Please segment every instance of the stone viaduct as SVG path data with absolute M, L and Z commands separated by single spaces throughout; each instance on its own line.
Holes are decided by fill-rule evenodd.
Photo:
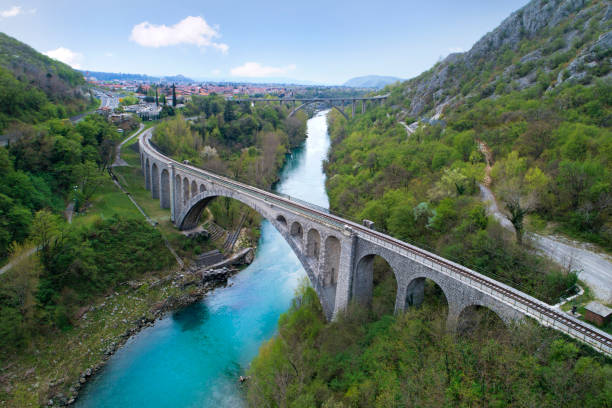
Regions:
M 338 105 L 343 106 L 350 101 L 351 105 L 351 117 L 355 116 L 357 103 L 361 101 L 361 113 L 365 113 L 367 104 L 368 101 L 376 103 L 382 103 L 388 98 L 389 94 L 385 94 L 369 97 L 357 97 L 335 98 L 254 98 L 230 99 L 229 101 L 240 103 L 246 102 L 255 103 L 261 103 L 278 102 L 281 104 L 292 104 L 294 108 L 289 114 L 288 116 L 292 116 L 298 111 L 309 105 L 316 103 L 321 103 L 335 109 L 347 119 L 349 118 L 346 114 Z
M 221 196 L 233 198 L 251 207 L 269 221 L 281 234 L 298 257 L 319 297 L 327 318 L 332 319 L 352 301 L 368 303 L 372 297 L 373 281 L 373 261 L 375 256 L 381 256 L 392 267 L 397 283 L 395 310 L 398 314 L 408 307 L 417 306 L 423 301 L 425 280 L 429 279 L 437 284 L 445 295 L 448 305 L 447 329 L 455 330 L 468 309 L 479 306 L 491 309 L 507 324 L 529 317 L 578 339 L 607 354 L 612 354 L 612 336 L 564 313 L 522 292 L 439 256 L 371 229 L 332 214 L 327 210 L 290 197 L 274 194 L 171 159 L 158 152 L 150 142 L 151 129 L 139 136 L 139 148 L 146 186 L 154 198 L 159 199 L 161 207 L 170 209 L 172 223 L 183 231 L 197 227 L 203 209 L 213 198 Z

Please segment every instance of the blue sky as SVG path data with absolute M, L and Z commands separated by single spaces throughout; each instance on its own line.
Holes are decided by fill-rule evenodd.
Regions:
M 129 0 L 80 1 L 68 0 L 0 0 L 0 30 L 54 57 L 81 69 L 161 75 L 181 74 L 194 78 L 262 81 L 268 78 L 289 78 L 328 84 L 338 84 L 356 76 L 375 74 L 410 78 L 429 68 L 439 59 L 454 51 L 468 50 L 480 37 L 493 29 L 512 12 L 526 4 L 528 0 L 421 0 L 286 1 L 189 0 L 185 1 Z

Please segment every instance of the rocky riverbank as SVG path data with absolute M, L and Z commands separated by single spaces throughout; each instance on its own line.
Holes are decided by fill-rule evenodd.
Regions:
M 193 265 L 150 284 L 149 287 L 168 286 L 179 290 L 178 294 L 173 294 L 158 302 L 152 304 L 148 311 L 132 320 L 132 324 L 123 332 L 110 341 L 101 351 L 100 360 L 87 368 L 72 383 L 66 392 L 66 379 L 62 378 L 49 382 L 49 390 L 56 392 L 51 392 L 46 405 L 50 407 L 59 407 L 72 405 L 76 400 L 80 391 L 87 382 L 106 365 L 107 361 L 132 337 L 147 327 L 153 326 L 156 320 L 162 319 L 167 313 L 175 311 L 202 300 L 206 294 L 216 288 L 225 286 L 231 276 L 241 270 L 240 266 L 249 264 L 253 259 L 255 251 L 251 248 L 247 248 L 218 265 L 204 269 Z M 129 291 L 139 291 L 147 284 L 143 282 L 128 282 Z M 105 302 L 98 306 L 92 306 L 83 313 L 82 319 L 86 320 L 88 313 L 107 307 Z M 111 299 L 119 294 L 115 294 L 108 297 Z

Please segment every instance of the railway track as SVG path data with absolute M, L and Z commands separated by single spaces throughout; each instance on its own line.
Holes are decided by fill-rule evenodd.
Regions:
M 353 221 L 345 219 L 326 210 L 288 196 L 283 196 L 238 182 L 203 169 L 178 162 L 161 154 L 149 142 L 151 131 L 140 136 L 141 140 L 149 152 L 166 162 L 171 162 L 176 167 L 196 177 L 207 179 L 212 182 L 221 184 L 228 188 L 240 191 L 267 202 L 272 205 L 277 205 L 306 217 L 320 221 L 343 232 L 348 230 L 356 233 L 359 237 L 408 254 L 412 258 L 421 261 L 425 260 L 430 262 L 430 266 L 437 267 L 442 272 L 482 290 L 517 309 L 526 315 L 534 318 L 542 324 L 556 329 L 585 342 L 604 354 L 612 355 L 612 335 L 597 329 L 579 320 L 566 315 L 554 309 L 550 306 L 520 291 L 486 276 L 427 251 L 399 240 L 380 232 L 367 228 Z

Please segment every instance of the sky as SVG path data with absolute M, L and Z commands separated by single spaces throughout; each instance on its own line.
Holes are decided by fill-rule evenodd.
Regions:
M 341 84 L 353 77 L 367 75 L 388 75 L 408 79 L 428 69 L 451 52 L 466 51 L 482 36 L 496 27 L 509 15 L 526 4 L 528 0 L 351 0 L 300 1 L 274 0 L 163 0 L 106 0 L 102 1 L 46 0 L 0 0 L 0 31 L 28 44 L 37 50 L 79 69 L 96 71 L 134 73 L 158 76 L 182 74 L 193 79 L 265 81 L 269 79 L 290 79 L 325 84 Z

